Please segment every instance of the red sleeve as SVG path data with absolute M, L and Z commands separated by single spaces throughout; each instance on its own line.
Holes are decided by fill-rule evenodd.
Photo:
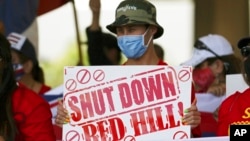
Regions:
M 51 113 L 49 104 L 40 96 L 34 92 L 26 88 L 20 88 L 15 91 L 15 93 L 13 96 L 13 104 L 14 118 L 16 121 L 19 132 L 19 134 L 16 138 L 16 140 L 35 141 L 54 141 L 56 140 L 53 128 L 52 121 L 52 115 Z
M 201 132 L 200 125 L 196 127 L 191 130 L 192 136 L 195 137 L 201 137 L 202 132 L 201 134 Z M 195 89 L 193 84 L 192 82 L 191 95 L 191 99 L 192 103 L 196 100 L 195 93 Z
M 228 136 L 229 134 L 230 119 L 231 117 L 237 115 L 234 112 L 229 110 L 229 106 L 230 108 L 233 102 L 235 102 L 235 97 L 237 97 L 240 93 L 237 92 L 233 94 L 224 100 L 221 104 L 220 109 L 219 107 L 218 117 L 218 121 L 217 136 Z

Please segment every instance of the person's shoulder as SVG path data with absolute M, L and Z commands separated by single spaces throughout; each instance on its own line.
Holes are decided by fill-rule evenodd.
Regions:
M 241 92 L 237 91 L 229 96 L 225 98 L 225 99 L 222 103 L 222 105 L 226 105 L 231 104 L 231 103 L 239 100 L 245 97 L 250 98 L 249 96 L 250 92 L 250 88 L 246 89 L 245 91 Z
M 18 102 L 25 103 L 29 103 L 30 107 L 31 106 L 33 105 L 33 106 L 41 104 L 45 104 L 46 102 L 42 97 L 33 91 L 22 85 L 19 85 L 15 91 L 13 97 L 13 102 L 16 103 L 14 102 L 20 103 Z
M 169 65 L 167 63 L 162 60 L 159 60 L 157 65 Z
M 44 94 L 53 88 L 51 88 L 51 87 L 45 84 L 42 84 L 41 87 L 39 94 L 39 95 L 43 95 Z

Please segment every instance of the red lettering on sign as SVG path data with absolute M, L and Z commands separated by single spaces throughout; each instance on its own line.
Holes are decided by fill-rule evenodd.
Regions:
M 146 102 L 145 99 L 146 97 L 148 102 L 151 102 L 156 100 L 160 100 L 166 97 L 166 98 L 177 95 L 177 91 L 180 92 L 176 89 L 178 88 L 174 80 L 174 76 L 173 72 L 168 72 L 166 73 L 157 74 L 154 76 L 150 76 L 139 79 L 132 80 L 130 85 L 126 83 L 122 83 L 118 84 L 118 89 L 120 94 L 120 98 L 122 106 L 122 108 L 128 108 L 132 106 L 134 105 L 132 104 L 140 105 Z
M 166 97 L 173 96 L 175 96 L 177 93 L 175 88 L 176 84 L 174 82 L 173 76 L 172 72 L 167 72 L 168 75 L 165 74 L 167 73 L 163 73 L 161 74 L 163 85 L 163 87 L 165 91 L 165 95 Z M 171 95 L 170 94 L 171 92 Z
M 70 96 L 68 103 L 70 108 L 72 111 L 70 114 L 72 118 L 73 121 L 78 121 L 82 119 L 82 118 L 86 119 L 90 117 L 94 117 L 96 115 L 94 114 L 101 115 L 105 114 L 105 113 L 107 109 L 105 108 L 108 107 L 110 111 L 114 111 L 115 110 L 113 101 L 112 96 L 113 87 L 110 86 L 103 89 L 99 89 L 95 91 L 87 92 L 84 93 L 79 95 L 79 101 L 78 98 L 75 96 Z M 109 101 L 107 102 L 109 103 L 105 103 L 104 99 L 106 98 Z M 80 108 L 76 105 L 79 104 L 80 104 Z
M 131 120 L 134 130 L 134 136 L 138 136 L 158 131 L 176 127 L 180 126 L 180 120 L 176 121 L 174 117 L 173 110 L 173 105 L 171 104 L 165 106 L 167 113 L 166 115 L 162 115 L 162 107 L 158 107 L 145 110 L 130 114 L 131 118 Z M 164 120 L 167 121 L 165 124 L 163 118 L 167 118 Z
M 129 85 L 126 83 L 122 83 L 118 85 L 118 89 L 119 89 L 120 96 L 122 107 L 123 108 L 127 108 L 131 106 L 132 106 L 132 100 L 130 92 Z
M 96 140 L 100 139 L 103 141 L 107 141 L 112 140 L 114 141 L 123 139 L 125 136 L 125 128 L 123 122 L 120 118 L 112 118 L 110 119 L 97 122 L 97 123 L 96 127 L 94 124 L 83 125 L 82 127 L 84 134 L 85 140 Z M 98 131 L 100 132 L 97 132 Z
M 81 120 L 82 116 L 81 114 L 81 110 L 78 106 L 74 105 L 77 104 L 79 102 L 76 96 L 71 96 L 71 102 L 69 99 L 68 104 L 69 106 L 72 111 L 74 111 L 74 113 L 70 113 L 71 116 L 74 121 L 78 121 Z

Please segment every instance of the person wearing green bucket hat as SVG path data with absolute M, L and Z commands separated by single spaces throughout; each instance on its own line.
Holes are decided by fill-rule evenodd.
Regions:
M 168 64 L 158 58 L 155 52 L 154 47 L 153 39 L 157 39 L 163 35 L 164 29 L 157 23 L 156 16 L 156 8 L 153 4 L 148 1 L 144 0 L 126 0 L 122 1 L 116 9 L 115 21 L 109 25 L 105 26 L 108 30 L 117 35 L 118 44 L 123 54 L 129 59 L 123 64 L 130 65 L 164 65 Z
M 155 51 L 154 46 L 154 40 L 162 36 L 164 31 L 163 27 L 158 24 L 156 18 L 156 8 L 153 4 L 146 0 L 125 0 L 120 3 L 116 9 L 115 20 L 114 22 L 106 26 L 108 30 L 117 35 L 117 39 L 118 45 L 122 52 L 128 59 L 122 65 L 166 65 L 168 64 L 158 57 Z M 191 125 L 192 131 L 192 137 L 200 137 L 201 135 L 199 126 L 201 119 L 196 105 L 196 101 L 194 88 L 192 85 L 191 100 L 191 107 L 190 107 L 184 111 L 188 112 L 183 116 L 183 124 L 187 125 Z M 55 122 L 59 127 L 63 124 L 68 123 L 70 118 L 67 113 L 61 102 L 57 108 L 57 113 Z
M 123 65 L 167 65 L 167 63 L 157 57 L 154 47 L 153 39 L 157 39 L 163 35 L 164 31 L 163 27 L 157 22 L 157 13 L 156 8 L 153 4 L 146 0 L 125 0 L 120 3 L 116 9 L 115 20 L 114 22 L 106 26 L 109 31 L 117 35 L 118 45 L 123 53 L 127 57 L 127 61 Z M 183 117 L 185 124 L 191 125 L 192 129 L 192 137 L 200 137 L 201 134 L 199 126 L 200 122 L 200 114 L 197 109 L 195 102 L 194 88 L 191 93 L 192 95 L 192 104 L 188 111 L 187 117 Z
M 154 35 L 154 39 L 158 38 L 163 35 L 164 29 L 157 23 L 156 16 L 156 8 L 154 5 L 149 2 L 145 0 L 126 0 L 122 2 L 121 2 L 117 9 L 116 10 L 116 17 L 115 21 L 111 24 L 106 26 L 108 30 L 109 30 L 113 33 L 117 34 L 116 29 L 116 27 L 132 24 L 144 25 L 146 24 L 153 25 L 158 28 L 157 29 L 156 33 Z

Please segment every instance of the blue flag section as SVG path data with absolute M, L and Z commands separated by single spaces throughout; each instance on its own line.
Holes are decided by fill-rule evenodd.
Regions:
M 250 139 L 250 125 L 230 125 L 230 141 L 249 141 Z
M 11 32 L 15 32 L 20 33 L 24 32 L 32 23 L 37 16 L 37 12 L 39 5 L 39 0 L 1 0 L 0 3 L 0 19 L 4 24 L 5 31 L 5 35 L 7 35 Z
M 22 33 L 33 23 L 36 18 L 36 17 L 51 11 L 67 3 L 70 0 L 0 0 L 0 19 L 4 24 L 5 31 L 5 35 L 7 35 L 12 32 Z

